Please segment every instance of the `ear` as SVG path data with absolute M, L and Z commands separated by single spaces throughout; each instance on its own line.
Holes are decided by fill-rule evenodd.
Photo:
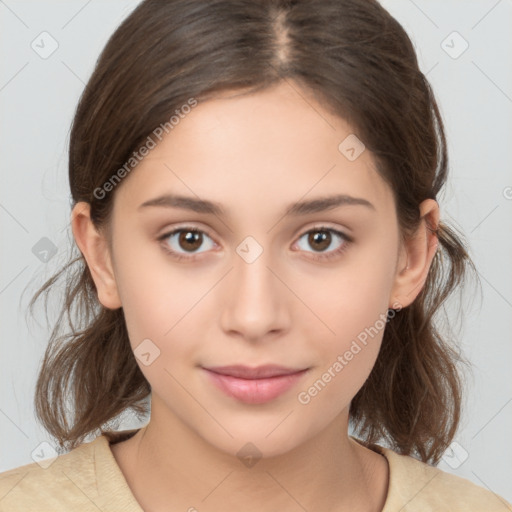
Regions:
M 71 224 L 74 237 L 76 242 L 86 261 L 97 289 L 98 299 L 103 306 L 109 309 L 117 309 L 122 307 L 121 301 L 118 292 L 113 269 L 110 251 L 106 237 L 97 231 L 90 217 L 90 204 L 86 202 L 78 202 L 73 209 L 71 215 Z
M 397 305 L 401 308 L 409 306 L 420 293 L 424 285 L 439 243 L 436 232 L 439 224 L 439 205 L 434 199 L 426 199 L 420 205 L 420 223 L 416 232 L 412 237 L 405 241 L 400 251 L 399 261 L 392 291 L 390 297 L 390 308 L 397 309 Z

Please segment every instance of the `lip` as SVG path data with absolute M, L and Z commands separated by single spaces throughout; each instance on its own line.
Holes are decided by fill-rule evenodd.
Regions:
M 208 376 L 211 382 L 219 389 L 229 396 L 245 403 L 252 404 L 261 404 L 273 400 L 297 384 L 309 369 L 296 369 L 273 365 L 266 365 L 252 368 L 240 365 L 202 368 Z
M 273 377 L 293 374 L 304 370 L 304 368 L 292 368 L 271 364 L 267 364 L 256 367 L 252 367 L 241 365 L 220 366 L 214 367 L 207 367 L 205 369 L 218 374 L 235 377 L 243 379 L 261 379 Z

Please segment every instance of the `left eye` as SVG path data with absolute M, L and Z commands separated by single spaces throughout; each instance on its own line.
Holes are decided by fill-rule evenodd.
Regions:
M 314 228 L 305 233 L 300 237 L 299 241 L 305 237 L 307 237 L 307 244 L 315 249 L 314 254 L 314 258 L 327 258 L 338 254 L 345 250 L 347 246 L 351 241 L 349 237 L 343 233 L 335 229 L 321 226 Z M 336 248 L 330 251 L 326 251 L 330 247 L 333 240 L 333 233 L 335 238 L 341 239 L 342 243 Z M 329 254 L 318 254 L 327 252 Z

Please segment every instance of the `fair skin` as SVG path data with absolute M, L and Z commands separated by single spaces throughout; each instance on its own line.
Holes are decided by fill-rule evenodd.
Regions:
M 337 148 L 353 130 L 345 121 L 329 113 L 304 92 L 283 82 L 277 88 L 245 96 L 217 99 L 198 104 L 116 188 L 112 221 L 112 251 L 105 238 L 90 222 L 88 203 L 77 203 L 72 213 L 72 230 L 94 278 L 100 302 L 107 308 L 123 308 L 132 349 L 148 338 L 161 352 L 148 366 L 136 361 L 152 388 L 151 422 L 129 440 L 110 447 L 134 495 L 144 510 L 252 511 L 272 510 L 381 511 L 386 498 L 389 474 L 385 458 L 353 441 L 348 434 L 348 413 L 350 402 L 367 378 L 377 358 L 384 330 L 380 330 L 308 404 L 298 402 L 298 394 L 314 385 L 365 328 L 376 325 L 389 308 L 403 308 L 412 303 L 423 287 L 438 241 L 426 226 L 439 224 L 439 207 L 433 199 L 420 204 L 421 223 L 415 236 L 401 246 L 392 191 L 376 171 L 368 149 L 351 162 Z M 256 366 L 269 363 L 309 369 L 296 386 L 266 404 L 245 404 L 211 386 L 200 366 L 238 364 Z M 284 216 L 285 207 L 297 201 L 329 196 L 340 193 L 368 200 L 374 207 L 354 204 L 314 213 Z M 227 215 L 196 212 L 160 206 L 139 208 L 142 202 L 169 193 L 220 203 Z M 323 251 L 304 233 L 324 225 L 354 238 L 350 244 L 332 232 L 324 253 L 333 255 L 332 259 L 315 260 Z M 159 237 L 178 227 L 195 227 L 205 233 L 192 251 L 178 239 L 180 234 L 158 241 Z M 235 249 L 250 235 L 264 251 L 250 264 Z M 237 452 L 249 442 L 256 446 L 262 457 L 251 467 L 242 464 Z M 165 251 L 165 246 L 190 259 L 176 260 Z

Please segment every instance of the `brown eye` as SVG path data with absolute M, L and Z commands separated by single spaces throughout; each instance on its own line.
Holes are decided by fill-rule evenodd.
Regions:
M 203 231 L 196 228 L 192 228 L 183 227 L 174 230 L 161 236 L 159 239 L 164 245 L 164 249 L 173 256 L 178 259 L 187 258 L 191 259 L 196 255 L 206 251 L 198 251 L 201 247 L 205 245 L 205 240 L 210 240 L 210 248 L 206 247 L 206 250 L 211 249 L 215 244 L 209 236 Z
M 309 252 L 307 248 L 298 243 L 299 247 L 306 252 L 312 253 L 312 258 L 318 260 L 331 258 L 340 254 L 347 249 L 348 245 L 352 242 L 352 238 L 335 229 L 322 226 L 312 229 L 303 234 L 299 240 L 301 240 L 307 236 L 306 245 L 315 250 Z M 335 246 L 332 250 L 326 250 L 333 245 Z M 336 242 L 338 238 L 338 247 L 336 247 Z

